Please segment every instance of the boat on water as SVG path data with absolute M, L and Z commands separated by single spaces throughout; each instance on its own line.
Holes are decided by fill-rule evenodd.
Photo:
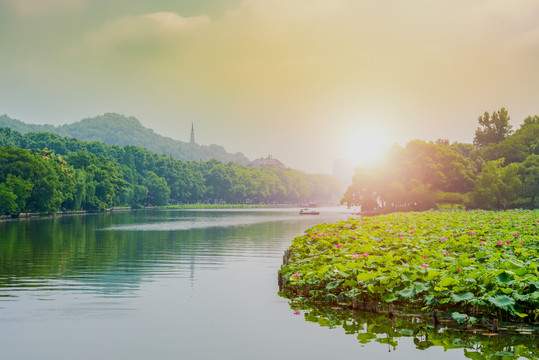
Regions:
M 319 211 L 311 210 L 307 208 L 302 208 L 304 209 L 301 209 L 299 214 L 302 215 L 319 215 L 320 213 Z

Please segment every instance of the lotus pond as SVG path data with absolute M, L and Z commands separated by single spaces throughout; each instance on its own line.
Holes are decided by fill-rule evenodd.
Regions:
M 279 274 L 286 296 L 292 298 L 295 304 L 311 304 L 326 303 L 350 306 L 360 301 L 374 302 L 380 305 L 429 311 L 435 310 L 449 314 L 458 322 L 468 326 L 483 319 L 497 319 L 537 326 L 539 319 L 539 235 L 539 211 L 497 211 L 397 213 L 372 217 L 354 218 L 336 223 L 316 225 L 294 239 Z

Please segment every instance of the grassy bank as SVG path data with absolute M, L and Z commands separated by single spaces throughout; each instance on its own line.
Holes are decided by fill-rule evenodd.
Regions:
M 469 212 L 444 212 L 396 213 L 315 226 L 294 239 L 286 257 L 286 262 L 280 273 L 283 286 L 288 295 L 298 301 L 350 304 L 359 301 L 371 301 L 403 307 L 411 307 L 426 310 L 436 309 L 454 313 L 456 319 L 473 322 L 476 316 L 492 316 L 535 323 L 539 320 L 539 234 L 539 211 L 507 211 L 501 212 L 473 211 Z

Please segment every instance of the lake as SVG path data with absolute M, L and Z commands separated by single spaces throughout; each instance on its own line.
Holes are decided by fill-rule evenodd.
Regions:
M 537 339 L 530 336 L 489 336 L 443 332 L 427 338 L 423 335 L 410 333 L 415 327 L 376 314 L 346 311 L 334 308 L 302 310 L 292 309 L 288 300 L 278 296 L 277 272 L 281 265 L 283 252 L 294 237 L 317 223 L 344 220 L 351 216 L 342 208 L 321 208 L 320 216 L 300 216 L 297 209 L 177 210 L 146 210 L 9 221 L 0 222 L 0 338 L 2 358 L 13 359 L 321 359 L 335 358 L 441 359 L 482 358 L 494 353 L 494 358 L 516 358 L 526 350 L 525 358 L 537 358 L 537 352 L 526 345 Z

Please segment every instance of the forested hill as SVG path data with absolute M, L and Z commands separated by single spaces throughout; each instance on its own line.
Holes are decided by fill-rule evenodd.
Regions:
M 7 127 L 0 127 L 0 214 L 17 215 L 22 212 L 54 213 L 59 211 L 102 210 L 117 206 L 165 205 L 183 203 L 223 203 L 248 204 L 328 202 L 336 199 L 343 190 L 332 176 L 320 174 L 305 174 L 296 170 L 270 166 L 262 168 L 247 167 L 231 162 L 224 164 L 215 160 L 204 162 L 189 161 L 185 162 L 166 155 L 153 153 L 139 146 L 127 145 L 123 146 L 107 145 L 101 142 L 86 142 L 46 132 L 29 132 L 24 135 Z
M 60 126 L 29 124 L 11 118 L 6 115 L 0 115 L 0 127 L 7 127 L 24 134 L 30 132 L 51 132 L 62 136 L 75 138 L 84 141 L 100 141 L 106 144 L 123 146 L 128 145 L 135 145 L 145 148 L 151 152 L 159 154 L 165 154 L 184 161 L 207 161 L 214 159 L 226 163 L 231 161 L 245 166 L 250 160 L 241 153 L 228 153 L 222 146 L 214 145 L 207 146 L 187 143 L 157 134 L 151 129 L 144 127 L 135 117 L 128 117 L 114 113 L 107 113 L 93 118 L 87 118 L 77 122 Z M 186 135 L 189 129 L 185 131 Z

